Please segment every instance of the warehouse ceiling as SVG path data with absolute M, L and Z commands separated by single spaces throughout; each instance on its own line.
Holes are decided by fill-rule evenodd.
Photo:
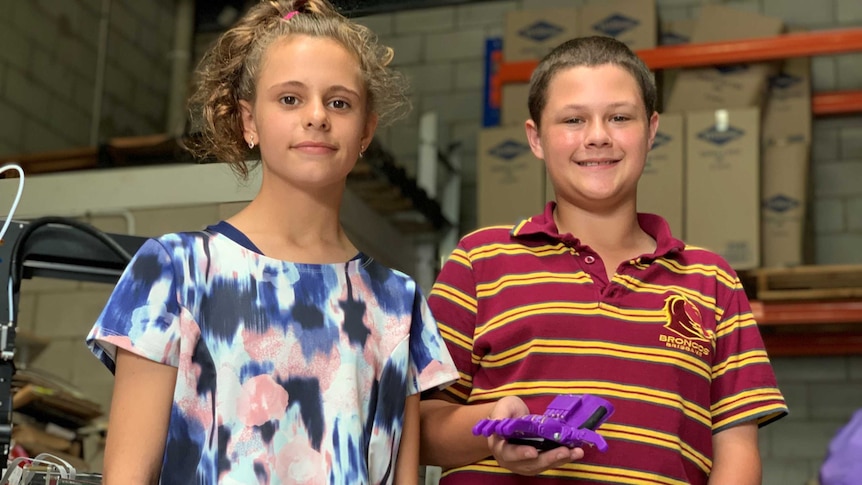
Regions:
M 476 3 L 481 0 L 331 0 L 334 5 L 344 14 L 351 17 L 357 17 L 369 15 L 426 8 L 450 6 L 459 4 Z M 225 30 L 249 5 L 255 4 L 257 0 L 208 0 L 196 2 L 196 26 L 198 32 L 215 31 Z

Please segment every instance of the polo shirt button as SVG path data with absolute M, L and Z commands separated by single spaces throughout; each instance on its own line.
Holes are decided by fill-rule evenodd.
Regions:
M 587 264 L 591 264 L 595 262 L 595 258 L 593 256 L 589 255 L 585 257 L 584 260 Z

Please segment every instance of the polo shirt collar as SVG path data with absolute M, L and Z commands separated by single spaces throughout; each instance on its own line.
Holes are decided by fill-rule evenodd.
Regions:
M 528 238 L 532 236 L 543 236 L 572 245 L 577 248 L 583 247 L 580 241 L 571 235 L 560 235 L 552 214 L 557 203 L 550 200 L 545 207 L 542 213 L 522 221 L 513 227 L 511 234 L 513 238 Z M 646 255 L 649 260 L 664 256 L 675 251 L 682 251 L 686 244 L 673 236 L 666 221 L 658 215 L 646 213 L 638 213 L 638 222 L 642 229 L 656 241 L 657 246 L 654 254 Z

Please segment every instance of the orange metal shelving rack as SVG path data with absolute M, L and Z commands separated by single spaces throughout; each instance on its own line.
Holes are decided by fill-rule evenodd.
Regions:
M 847 28 L 785 34 L 773 37 L 659 47 L 653 49 L 641 50 L 636 52 L 652 70 L 673 68 L 696 67 L 733 63 L 777 60 L 787 58 L 862 52 L 862 28 Z M 862 113 L 862 89 L 847 91 L 816 93 L 812 96 L 812 111 L 815 116 L 822 116 L 840 114 Z M 533 61 L 499 63 L 497 74 L 498 84 L 490 89 L 497 89 L 508 82 L 527 82 L 537 62 Z
M 841 301 L 751 301 L 753 315 L 761 327 L 764 341 L 770 356 L 833 355 L 862 354 L 862 301 L 857 300 Z

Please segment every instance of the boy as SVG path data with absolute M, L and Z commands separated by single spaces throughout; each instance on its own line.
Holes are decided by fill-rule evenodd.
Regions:
M 787 412 L 746 297 L 735 273 L 719 255 L 687 245 L 672 236 L 664 219 L 636 211 L 636 187 L 657 130 L 656 89 L 648 68 L 624 44 L 607 37 L 570 39 L 541 60 L 531 79 L 527 136 L 534 154 L 545 162 L 557 196 L 542 213 L 513 226 L 482 229 L 464 237 L 442 270 L 428 300 L 462 377 L 450 389 L 434 393 L 422 402 L 422 462 L 446 468 L 441 485 L 477 483 L 512 484 L 522 483 L 729 484 L 760 484 L 757 427 L 780 418 Z M 506 443 L 501 437 L 473 437 L 470 430 L 480 418 L 504 418 L 540 413 L 557 394 L 594 394 L 611 401 L 617 411 L 599 430 L 611 448 L 607 451 L 560 448 L 544 452 Z

